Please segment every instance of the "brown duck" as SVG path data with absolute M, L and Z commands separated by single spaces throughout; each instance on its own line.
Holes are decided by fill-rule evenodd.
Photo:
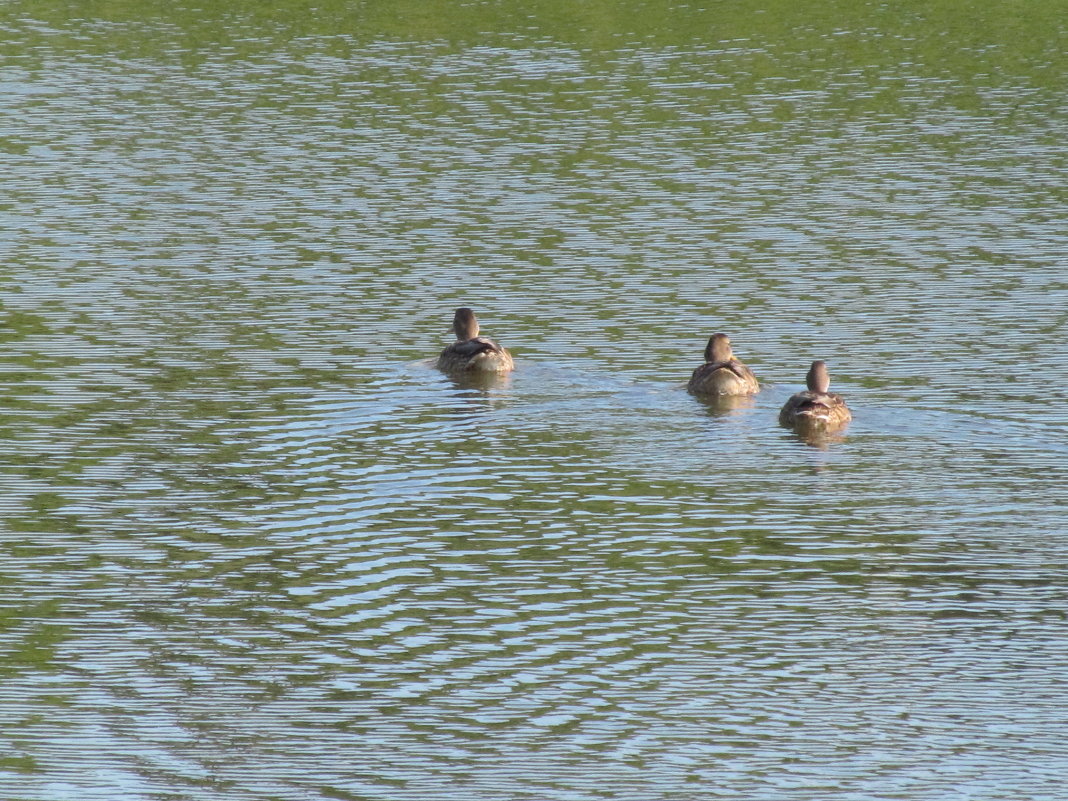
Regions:
M 746 395 L 755 394 L 760 391 L 759 383 L 750 368 L 740 361 L 734 358 L 729 337 L 722 333 L 716 333 L 710 338 L 705 350 L 704 356 L 706 363 L 695 369 L 687 387 L 693 394 L 710 396 L 721 395 Z
M 827 429 L 840 426 L 851 420 L 851 414 L 844 399 L 838 394 L 829 392 L 830 378 L 826 363 L 820 359 L 813 362 L 806 376 L 807 390 L 793 395 L 783 407 L 780 413 L 780 422 L 786 426 Z
M 507 350 L 489 338 L 479 336 L 479 323 L 471 308 L 463 307 L 456 310 L 452 327 L 458 340 L 443 350 L 437 361 L 438 368 L 450 372 L 508 373 L 514 369 L 514 364 L 511 356 Z

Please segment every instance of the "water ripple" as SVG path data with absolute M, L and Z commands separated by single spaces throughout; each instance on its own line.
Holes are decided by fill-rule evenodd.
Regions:
M 46 8 L 5 24 L 17 42 L 2 81 L 11 130 L 3 140 L 9 257 L 2 301 L 3 614 L 0 618 L 0 790 L 15 798 L 402 799 L 782 797 L 1052 799 L 1062 795 L 1066 494 L 1062 330 L 1066 319 L 1060 97 L 1001 50 L 950 79 L 953 63 L 926 55 L 927 37 L 886 36 L 870 23 L 824 30 L 818 17 L 759 37 L 720 8 L 715 43 L 622 34 L 590 46 L 571 36 L 490 35 L 483 44 L 415 35 L 358 39 L 338 29 L 279 40 L 246 8 L 218 26 L 178 8 L 162 19 L 49 19 Z M 510 378 L 474 387 L 433 370 L 454 308 L 469 303 L 519 365 Z M 777 426 L 777 413 L 813 358 L 826 358 L 856 417 L 840 438 L 809 442 Z M 728 409 L 705 405 L 684 391 L 709 334 L 724 329 L 765 384 L 753 401 Z

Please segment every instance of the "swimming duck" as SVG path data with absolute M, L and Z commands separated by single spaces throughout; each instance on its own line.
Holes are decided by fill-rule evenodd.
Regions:
M 851 420 L 851 414 L 843 398 L 838 394 L 829 392 L 830 378 L 826 363 L 820 359 L 813 362 L 806 376 L 807 390 L 793 395 L 786 403 L 780 413 L 780 421 L 782 425 L 812 428 L 832 428 L 842 425 Z
M 751 370 L 742 362 L 734 358 L 729 338 L 726 334 L 716 333 L 709 340 L 704 353 L 706 363 L 694 370 L 688 385 L 690 393 L 705 395 L 744 395 L 755 394 L 760 391 L 759 383 Z
M 437 360 L 437 366 L 442 370 L 460 372 L 475 371 L 487 373 L 508 373 L 514 369 L 514 364 L 509 352 L 491 339 L 479 336 L 479 323 L 471 308 L 462 307 L 456 310 L 452 327 L 458 340 L 445 348 Z

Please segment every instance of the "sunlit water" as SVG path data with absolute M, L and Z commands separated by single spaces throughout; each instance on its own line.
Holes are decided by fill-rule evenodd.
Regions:
M 5 18 L 2 330 L 3 546 L 0 568 L 0 796 L 16 799 L 634 799 L 1064 799 L 1068 631 L 1065 199 L 1064 88 L 1044 83 L 1059 52 L 1035 32 L 925 63 L 927 25 L 890 30 L 765 22 L 703 39 L 642 33 L 628 17 L 597 42 L 513 29 L 492 18 L 466 35 L 308 29 L 290 38 L 263 20 L 226 19 L 209 35 L 189 19 L 71 20 L 26 14 Z M 432 367 L 456 307 L 470 304 L 518 360 L 514 375 L 482 387 L 454 382 Z M 856 418 L 841 437 L 808 442 L 777 426 L 777 411 L 821 357 Z M 766 385 L 750 403 L 718 410 L 685 393 L 709 333 L 723 329 Z

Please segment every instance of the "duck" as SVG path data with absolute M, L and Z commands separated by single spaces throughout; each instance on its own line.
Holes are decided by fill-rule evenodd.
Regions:
M 844 399 L 838 394 L 829 392 L 830 380 L 829 372 L 825 361 L 817 360 L 812 362 L 806 377 L 807 390 L 795 394 L 786 402 L 780 413 L 780 422 L 785 426 L 826 429 L 839 427 L 852 419 L 851 413 Z
M 479 336 L 479 322 L 472 309 L 465 307 L 456 309 L 452 327 L 458 340 L 444 349 L 437 360 L 437 368 L 450 372 L 473 372 L 502 374 L 510 372 L 514 369 L 513 359 L 507 350 L 489 338 Z
M 700 395 L 750 395 L 758 393 L 760 389 L 757 379 L 749 367 L 734 357 L 729 337 L 723 333 L 715 333 L 710 337 L 704 353 L 705 363 L 694 370 L 687 389 L 692 393 Z

